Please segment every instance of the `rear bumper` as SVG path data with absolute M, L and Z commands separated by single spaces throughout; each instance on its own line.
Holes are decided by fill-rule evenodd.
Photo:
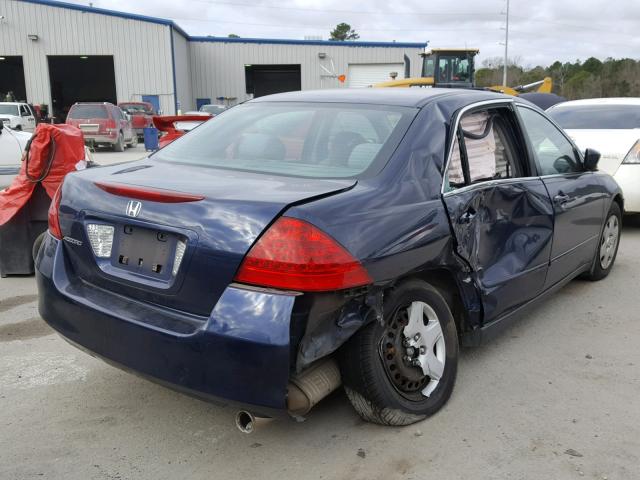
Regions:
M 106 134 L 102 134 L 84 133 L 85 142 L 89 143 L 104 144 L 115 144 L 118 139 L 118 133 Z
M 63 243 L 47 235 L 36 262 L 40 314 L 47 323 L 70 342 L 114 364 L 174 388 L 208 400 L 242 405 L 257 413 L 271 416 L 285 413 L 290 358 L 289 341 L 289 326 L 295 296 L 260 292 L 230 286 L 225 290 L 208 319 L 195 317 L 134 301 L 73 279 L 65 256 Z
M 634 164 L 622 164 L 615 173 L 614 178 L 622 190 L 624 197 L 624 203 L 625 213 L 640 213 L 640 165 Z

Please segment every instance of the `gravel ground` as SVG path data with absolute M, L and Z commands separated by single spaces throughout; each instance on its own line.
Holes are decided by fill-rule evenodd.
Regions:
M 361 422 L 340 390 L 316 407 L 305 423 L 273 421 L 250 436 L 239 433 L 233 424 L 234 410 L 189 398 L 106 365 L 68 345 L 38 317 L 33 277 L 0 278 L 0 479 L 243 479 L 422 479 L 434 477 L 445 479 L 640 479 L 640 316 L 636 290 L 640 279 L 640 221 L 626 222 L 616 267 L 608 278 L 598 283 L 575 280 L 487 347 L 462 350 L 457 386 L 448 405 L 433 418 L 408 428 L 385 428 Z M 117 154 L 105 153 L 98 156 L 115 161 Z

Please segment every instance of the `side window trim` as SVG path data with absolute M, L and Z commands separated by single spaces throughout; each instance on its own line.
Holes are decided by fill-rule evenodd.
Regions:
M 457 112 L 453 123 L 455 135 L 451 135 L 445 162 L 442 173 L 441 194 L 447 196 L 457 193 L 479 188 L 484 188 L 491 185 L 515 183 L 539 178 L 536 164 L 529 150 L 529 145 L 522 129 L 522 123 L 516 108 L 516 102 L 511 99 L 500 99 L 477 102 L 466 106 Z M 486 180 L 474 183 L 470 182 L 469 166 L 466 148 L 460 123 L 463 116 L 476 110 L 484 110 L 505 107 L 510 111 L 511 117 L 511 139 L 514 143 L 513 147 L 517 150 L 517 156 L 523 155 L 520 167 L 525 169 L 527 176 Z M 447 190 L 449 170 L 456 142 L 459 147 L 465 185 L 454 190 Z
M 573 151 L 582 167 L 584 160 L 583 154 L 580 150 L 575 144 L 575 143 L 557 123 L 551 118 L 547 116 L 543 116 L 537 109 L 525 104 L 514 102 L 515 111 L 520 125 L 519 126 L 520 129 L 524 128 L 524 122 L 520 113 L 521 108 L 529 110 L 541 116 L 549 121 L 568 142 L 573 147 Z M 522 132 L 522 139 L 525 143 L 527 152 L 530 158 L 530 163 L 539 177 L 544 178 L 562 177 L 583 175 L 585 171 L 563 173 L 543 174 L 535 158 L 535 153 L 528 137 Z
M 487 106 L 509 106 L 513 105 L 514 101 L 510 99 L 499 99 L 495 100 L 486 100 L 470 104 L 462 108 L 457 112 L 455 114 L 450 131 L 455 133 L 450 136 L 446 153 L 446 160 L 443 166 L 441 187 L 441 194 L 449 193 L 445 189 L 449 167 L 451 162 L 454 147 L 458 138 L 458 134 L 460 127 L 460 121 L 463 115 L 470 111 Z

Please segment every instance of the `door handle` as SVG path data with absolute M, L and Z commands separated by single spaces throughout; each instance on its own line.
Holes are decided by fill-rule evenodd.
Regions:
M 461 214 L 458 221 L 462 224 L 467 224 L 471 222 L 474 217 L 475 217 L 477 212 L 472 208 L 469 208 L 468 210 Z
M 562 193 L 558 193 L 554 198 L 554 202 L 559 205 L 563 205 L 570 201 L 571 197 Z

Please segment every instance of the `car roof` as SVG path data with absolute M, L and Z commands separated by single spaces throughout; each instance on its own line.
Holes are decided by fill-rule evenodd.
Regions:
M 422 107 L 430 102 L 453 101 L 458 102 L 466 97 L 472 102 L 495 99 L 513 99 L 514 97 L 479 89 L 426 88 L 343 88 L 341 89 L 319 90 L 288 92 L 261 97 L 250 101 L 250 103 L 273 102 L 300 102 L 372 104 L 411 107 Z
M 19 105 L 26 104 L 26 102 L 0 102 L 0 105 Z
M 578 106 L 614 105 L 640 105 L 640 98 L 636 97 L 613 97 L 609 98 L 601 98 L 585 99 L 569 101 L 558 104 L 553 107 L 555 109 Z

